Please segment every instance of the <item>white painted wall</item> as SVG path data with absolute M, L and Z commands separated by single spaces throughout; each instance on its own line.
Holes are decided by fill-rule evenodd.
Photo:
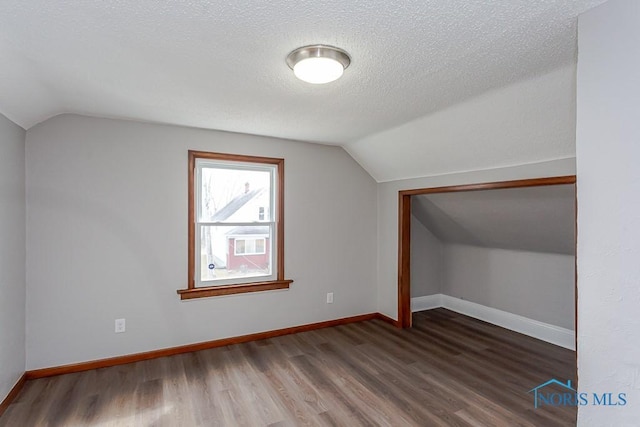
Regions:
M 578 361 L 579 392 L 627 393 L 628 405 L 621 407 L 580 406 L 577 423 L 581 426 L 609 426 L 638 425 L 640 418 L 640 171 L 640 123 L 639 114 L 640 88 L 640 57 L 637 50 L 640 45 L 640 2 L 633 0 L 613 0 L 580 16 L 579 22 L 578 105 L 577 139 L 578 199 Z
M 462 299 L 556 326 L 573 330 L 575 315 L 575 256 L 568 255 L 487 248 L 457 245 L 445 245 L 442 290 L 443 294 Z
M 398 191 L 409 189 L 499 181 L 568 175 L 575 174 L 575 159 L 563 159 L 559 160 L 510 167 L 455 174 L 442 175 L 406 180 L 386 182 L 378 185 L 378 262 L 377 281 L 378 311 L 393 318 L 397 318 L 397 271 L 398 245 Z
M 24 143 L 25 133 L 23 129 L 0 114 L 0 402 L 4 399 L 25 370 L 25 258 L 26 254 L 25 243 L 25 147 Z
M 27 370 L 158 349 L 377 311 L 374 291 L 376 255 L 376 182 L 341 148 L 231 133 L 66 115 L 58 116 L 28 130 L 26 139 L 27 177 Z M 285 158 L 286 277 L 295 280 L 290 289 L 180 302 L 175 290 L 186 287 L 187 269 L 187 149 L 216 151 Z M 115 318 L 127 319 L 127 332 L 114 335 Z M 334 292 L 335 304 L 326 304 L 326 292 Z
M 575 156 L 575 63 L 547 73 L 497 89 L 402 125 L 348 144 L 345 149 L 379 182 L 503 167 Z
M 441 293 L 441 287 L 443 263 L 443 246 L 439 239 L 432 234 L 423 224 L 412 215 L 411 220 L 411 298 L 437 294 Z

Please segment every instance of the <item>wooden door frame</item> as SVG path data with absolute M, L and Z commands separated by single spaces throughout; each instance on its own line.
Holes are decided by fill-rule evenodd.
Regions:
M 411 197 L 417 195 L 488 190 L 519 188 L 559 185 L 576 184 L 576 175 L 506 181 L 461 185 L 403 190 L 399 191 L 399 209 L 398 222 L 399 226 L 398 239 L 398 316 L 397 325 L 401 328 L 409 328 L 412 324 L 411 299 L 410 292 L 410 258 L 411 236 Z M 575 328 L 577 337 L 577 303 L 576 304 L 576 313 Z M 576 276 L 575 301 L 577 302 L 577 274 Z M 575 239 L 577 240 L 577 228 Z

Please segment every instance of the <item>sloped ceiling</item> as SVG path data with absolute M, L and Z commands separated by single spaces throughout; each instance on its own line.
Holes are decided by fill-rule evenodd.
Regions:
M 265 135 L 341 145 L 416 119 L 491 89 L 548 72 L 575 61 L 575 22 L 578 14 L 604 0 L 558 0 L 536 1 L 473 0 L 463 1 L 436 0 L 304 1 L 275 0 L 268 2 L 253 0 L 224 1 L 90 0 L 2 0 L 0 10 L 0 112 L 26 129 L 60 112 L 141 120 Z M 285 56 L 296 47 L 318 43 L 337 45 L 352 54 L 352 64 L 343 78 L 329 85 L 313 86 L 296 80 L 285 64 Z
M 443 242 L 495 248 L 575 255 L 575 186 L 571 185 L 554 186 L 448 193 L 414 196 L 412 200 L 412 214 L 428 229 Z
M 576 106 L 575 79 L 575 68 L 573 64 L 539 76 L 494 90 L 419 119 L 348 144 L 345 148 L 378 182 L 502 167 L 575 157 Z

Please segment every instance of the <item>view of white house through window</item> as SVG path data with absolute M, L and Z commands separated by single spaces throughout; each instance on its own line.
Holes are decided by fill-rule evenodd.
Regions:
M 274 280 L 275 231 L 275 182 L 277 170 L 275 165 L 199 159 L 196 162 L 196 275 L 197 286 L 210 286 L 270 280 Z

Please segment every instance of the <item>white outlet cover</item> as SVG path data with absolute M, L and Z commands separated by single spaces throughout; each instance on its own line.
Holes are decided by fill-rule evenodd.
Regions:
M 327 293 L 327 303 L 329 304 L 333 303 L 334 297 L 333 293 L 331 292 L 332 293 Z
M 126 320 L 124 319 L 116 319 L 115 322 L 115 333 L 122 333 L 126 331 Z

